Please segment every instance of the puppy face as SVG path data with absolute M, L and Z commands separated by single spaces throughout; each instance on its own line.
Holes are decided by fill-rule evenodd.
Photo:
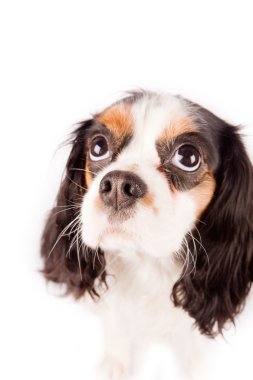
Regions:
M 211 336 L 221 331 L 228 320 L 232 321 L 243 306 L 253 280 L 253 180 L 252 165 L 245 150 L 237 127 L 230 125 L 199 105 L 177 96 L 138 92 L 114 104 L 93 118 L 82 123 L 73 134 L 72 148 L 66 166 L 65 174 L 58 192 L 56 203 L 49 214 L 42 237 L 41 253 L 44 260 L 43 273 L 47 279 L 65 285 L 67 292 L 78 298 L 88 292 L 93 298 L 100 295 L 100 284 L 107 285 L 107 276 L 110 270 L 107 259 L 108 254 L 122 255 L 132 262 L 138 254 L 140 266 L 136 269 L 141 270 L 141 264 L 149 256 L 159 259 L 166 276 L 173 274 L 173 287 L 169 289 L 174 305 L 182 308 L 191 316 L 202 333 Z M 177 268 L 171 264 L 170 258 L 175 258 L 177 253 L 181 260 L 177 260 Z
M 126 257 L 142 253 L 155 257 L 167 257 L 180 251 L 187 243 L 187 235 L 195 226 L 210 202 L 216 187 L 214 175 L 218 160 L 216 151 L 213 146 L 215 137 L 211 131 L 206 132 L 206 126 L 199 123 L 190 103 L 179 97 L 149 93 L 127 98 L 113 105 L 95 117 L 89 129 L 87 140 L 85 174 L 85 182 L 88 190 L 84 196 L 81 209 L 82 237 L 85 244 L 93 249 L 100 248 L 105 251 L 115 252 Z

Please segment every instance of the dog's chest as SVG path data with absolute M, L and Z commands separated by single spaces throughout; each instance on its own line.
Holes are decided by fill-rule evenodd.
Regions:
M 117 258 L 113 257 L 108 267 L 109 290 L 104 294 L 102 304 L 113 320 L 119 319 L 124 326 L 148 337 L 169 337 L 171 333 L 179 330 L 182 321 L 185 325 L 186 314 L 181 310 L 175 308 L 171 300 L 171 291 L 177 275 L 175 268 L 170 268 L 163 263 L 147 258 L 138 258 L 130 261 L 123 258 Z

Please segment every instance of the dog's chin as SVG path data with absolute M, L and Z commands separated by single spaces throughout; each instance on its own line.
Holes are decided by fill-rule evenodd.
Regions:
M 121 227 L 117 226 L 118 227 L 110 227 L 104 230 L 100 235 L 99 242 L 99 246 L 103 251 L 112 253 L 116 253 L 120 255 L 124 255 L 124 257 L 127 252 L 128 256 L 131 252 L 136 252 L 138 249 L 137 244 L 136 244 L 132 235 Z
M 98 240 L 92 241 L 92 243 L 90 239 L 84 239 L 84 243 L 88 245 L 90 248 L 95 249 L 100 248 L 104 252 L 105 256 L 112 254 L 125 259 L 128 261 L 135 261 L 141 258 L 164 259 L 168 259 L 173 257 L 173 252 L 177 251 L 172 245 L 168 244 L 164 244 L 158 248 L 159 243 L 154 241 L 143 241 L 143 239 L 138 239 L 135 234 L 128 231 L 121 226 L 113 227 L 111 226 L 102 231 L 99 235 Z M 178 249 L 181 247 L 179 245 Z

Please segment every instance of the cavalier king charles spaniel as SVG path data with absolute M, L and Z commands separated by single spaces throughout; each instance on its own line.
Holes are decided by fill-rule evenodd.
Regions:
M 213 338 L 222 333 L 229 322 L 234 323 L 236 315 L 242 310 L 253 279 L 253 184 L 252 167 L 239 133 L 239 128 L 229 124 L 199 105 L 179 96 L 140 91 L 132 93 L 80 124 L 73 134 L 72 147 L 55 204 L 47 220 L 42 240 L 43 271 L 46 279 L 65 285 L 66 293 L 71 293 L 77 298 L 90 296 L 95 302 L 104 323 L 106 352 L 103 364 L 106 379 L 120 379 L 127 374 L 131 366 L 133 346 L 159 339 L 170 343 L 178 353 L 190 379 L 194 358 L 200 363 L 200 353 L 207 337 Z

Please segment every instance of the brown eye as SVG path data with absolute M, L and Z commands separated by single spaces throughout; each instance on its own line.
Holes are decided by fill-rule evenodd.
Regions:
M 110 154 L 107 141 L 105 137 L 101 136 L 96 136 L 98 137 L 95 137 L 91 144 L 90 151 L 90 157 L 92 161 L 96 161 L 103 160 L 109 157 L 111 155 Z
M 200 165 L 201 161 L 200 153 L 192 146 L 190 145 L 183 145 L 176 151 L 172 159 L 172 164 L 183 170 L 188 172 L 192 172 L 198 169 Z

